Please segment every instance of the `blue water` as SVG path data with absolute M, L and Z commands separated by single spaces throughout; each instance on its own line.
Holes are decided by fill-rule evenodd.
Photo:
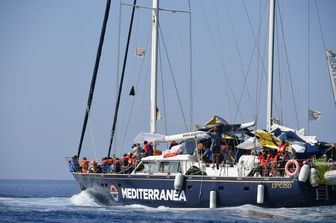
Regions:
M 0 180 L 0 222 L 90 222 L 133 222 L 236 222 L 336 222 L 336 206 L 303 208 L 290 208 L 266 209 L 250 205 L 236 207 L 213 209 L 175 209 L 163 207 L 153 208 L 139 205 L 135 205 L 118 207 L 108 207 L 97 204 L 93 198 L 86 192 L 79 192 L 79 188 L 75 181 L 20 180 Z

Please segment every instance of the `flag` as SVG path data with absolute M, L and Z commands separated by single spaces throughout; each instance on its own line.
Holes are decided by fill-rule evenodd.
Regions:
M 309 108 L 308 113 L 309 120 L 319 120 L 322 113 L 318 111 L 315 111 L 310 109 Z
M 157 121 L 161 119 L 161 115 L 158 108 L 156 106 L 156 119 Z
M 137 47 L 136 50 L 136 56 L 142 58 L 144 56 L 145 52 L 143 48 L 141 48 Z
M 130 96 L 135 96 L 135 89 L 133 85 L 129 93 Z
M 332 88 L 335 104 L 336 102 L 336 53 L 330 50 L 326 50 L 326 53 L 328 65 L 329 73 L 332 86 Z

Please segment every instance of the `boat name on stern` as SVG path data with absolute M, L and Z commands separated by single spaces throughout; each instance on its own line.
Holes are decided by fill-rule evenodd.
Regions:
M 277 188 L 288 189 L 292 188 L 292 183 L 290 182 L 273 182 L 272 184 L 272 188 Z
M 123 198 L 132 199 L 154 200 L 161 200 L 182 201 L 186 201 L 186 196 L 184 190 L 179 191 L 175 190 L 166 190 L 152 189 L 148 189 L 136 188 L 138 189 L 132 188 L 121 188 L 122 196 Z

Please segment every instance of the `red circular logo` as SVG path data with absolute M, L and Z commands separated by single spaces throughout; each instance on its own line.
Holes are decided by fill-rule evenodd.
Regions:
M 119 198 L 119 193 L 116 186 L 112 184 L 111 184 L 109 188 L 110 194 L 111 194 L 114 201 L 118 202 Z

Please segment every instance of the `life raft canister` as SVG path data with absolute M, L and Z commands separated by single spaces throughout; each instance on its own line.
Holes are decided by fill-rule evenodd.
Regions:
M 293 159 L 289 159 L 291 160 L 288 160 L 285 166 L 285 171 L 287 175 L 292 177 L 295 176 L 298 172 L 300 168 L 299 163 L 295 160 Z M 294 171 L 293 172 L 293 168 L 291 168 L 292 165 L 296 166 L 294 167 Z

